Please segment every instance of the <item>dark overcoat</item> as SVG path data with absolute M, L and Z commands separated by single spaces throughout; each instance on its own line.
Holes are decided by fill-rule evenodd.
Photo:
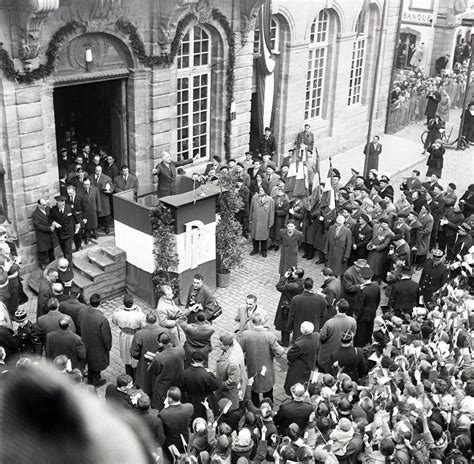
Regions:
M 291 395 L 291 387 L 297 383 L 305 384 L 310 380 L 311 371 L 316 370 L 318 354 L 320 343 L 320 336 L 318 332 L 314 332 L 311 334 L 307 334 L 299 336 L 290 348 L 287 354 L 288 364 L 288 368 L 284 386 L 285 392 L 289 395 Z
M 371 142 L 365 145 L 364 149 L 364 153 L 367 159 L 367 172 L 372 169 L 379 170 L 379 157 L 381 153 L 382 149 L 382 145 L 379 143 L 375 144 Z
M 38 208 L 36 208 L 32 216 L 33 225 L 35 229 L 37 245 L 37 250 L 40 252 L 44 252 L 55 248 L 57 242 L 56 238 L 56 234 L 51 229 L 52 221 L 50 217 L 50 209 L 48 206 L 46 209 L 46 215 Z
M 98 217 L 105 217 L 111 215 L 110 204 L 110 197 L 112 194 L 114 189 L 114 185 L 112 179 L 108 176 L 102 173 L 97 181 L 95 175 L 91 176 L 92 182 L 95 187 L 99 190 L 100 208 L 98 212 Z M 106 189 L 107 185 L 111 186 L 107 194 Z
M 147 352 L 155 353 L 159 350 L 158 335 L 164 331 L 161 327 L 155 324 L 150 324 L 135 333 L 130 350 L 132 357 L 138 361 L 135 377 L 135 385 L 140 388 L 150 396 L 152 392 L 152 386 L 151 377 L 148 370 L 149 361 L 144 357 Z
M 293 297 L 303 292 L 303 279 L 289 280 L 284 276 L 282 276 L 277 284 L 276 288 L 281 294 L 274 321 L 275 329 L 282 331 L 289 331 L 288 326 L 289 306 Z M 288 310 L 285 315 L 284 307 L 288 307 Z
M 86 357 L 86 349 L 81 337 L 76 334 L 71 330 L 64 330 L 60 329 L 48 334 L 46 338 L 46 350 L 45 348 L 46 357 L 52 360 L 59 355 L 66 355 L 71 362 L 72 368 L 83 370 Z
M 358 222 L 354 227 L 352 231 L 353 244 L 356 245 L 356 249 L 352 251 L 353 261 L 355 261 L 358 259 L 367 259 L 368 253 L 367 246 L 371 239 L 372 239 L 373 231 L 372 227 L 368 224 L 366 224 L 363 226 Z
M 167 391 L 170 387 L 178 385 L 184 371 L 184 349 L 180 347 L 167 346 L 163 351 L 157 353 L 149 367 L 149 372 L 151 376 L 153 392 L 152 395 L 152 407 L 159 410 L 163 409 Z
M 279 231 L 279 240 L 281 256 L 280 255 L 279 271 L 280 275 L 282 275 L 293 266 L 296 267 L 298 266 L 298 251 L 300 243 L 301 243 L 303 234 L 299 231 L 295 229 L 291 237 L 290 237 L 286 228 Z
M 394 234 L 390 229 L 384 229 L 380 226 L 376 224 L 373 231 L 373 236 L 370 244 L 374 246 L 375 248 L 369 251 L 367 262 L 376 276 L 383 276 L 387 269 L 387 259 L 390 241 Z
M 449 279 L 449 269 L 442 263 L 434 266 L 432 259 L 428 259 L 425 264 L 421 274 L 419 284 L 420 292 L 423 297 L 425 304 L 430 302 L 434 293 L 438 291 Z
M 313 323 L 315 332 L 319 332 L 321 327 L 321 321 L 324 317 L 327 310 L 326 301 L 323 296 L 307 291 L 303 291 L 302 293 L 293 297 L 290 306 L 290 312 L 289 316 L 288 327 L 293 333 L 293 339 L 296 340 L 301 335 L 300 328 L 301 324 L 306 321 Z
M 112 336 L 110 326 L 108 321 L 104 314 L 98 309 L 89 306 L 80 311 L 78 318 L 78 325 L 82 339 L 86 347 L 86 357 L 88 369 L 94 371 L 101 371 L 107 368 L 110 362 L 110 352 L 112 345 Z
M 85 208 L 83 218 L 87 220 L 85 227 L 86 230 L 90 230 L 97 229 L 98 225 L 98 216 L 101 211 L 101 207 L 100 194 L 98 188 L 91 184 L 89 192 L 84 191 L 85 204 Z

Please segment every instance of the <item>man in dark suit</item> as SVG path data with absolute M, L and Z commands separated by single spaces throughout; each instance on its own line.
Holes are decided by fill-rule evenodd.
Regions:
M 153 389 L 152 404 L 154 408 L 159 410 L 163 409 L 166 397 L 166 393 L 171 386 L 177 385 L 181 378 L 184 371 L 184 349 L 180 347 L 174 347 L 171 343 L 169 335 L 163 332 L 158 337 L 160 347 L 149 367 L 149 372 L 151 377 Z
M 55 199 L 57 204 L 51 208 L 50 216 L 53 222 L 52 223 L 56 231 L 60 246 L 65 258 L 72 264 L 72 244 L 74 235 L 78 233 L 80 228 L 80 223 L 74 210 L 70 204 L 66 204 L 66 198 L 62 196 L 57 196 Z
M 56 238 L 50 215 L 50 208 L 47 204 L 47 200 L 42 198 L 38 200 L 38 205 L 33 214 L 32 219 L 35 230 L 36 236 L 38 260 L 41 269 L 43 269 L 51 262 L 55 259 L 54 251 L 56 243 Z
M 340 369 L 343 368 L 343 372 L 351 377 L 352 381 L 357 382 L 367 374 L 367 367 L 364 354 L 361 348 L 354 347 L 353 339 L 354 335 L 351 330 L 346 330 L 340 334 L 340 348 L 334 353 L 330 354 L 330 361 L 333 375 L 336 376 Z
M 306 150 L 313 152 L 314 148 L 314 135 L 311 131 L 311 127 L 310 124 L 305 124 L 304 127 L 304 131 L 298 133 L 295 144 L 298 150 L 302 147 L 300 146 L 305 144 Z
M 82 293 L 80 288 L 73 285 L 69 293 L 69 299 L 59 302 L 59 310 L 61 313 L 71 317 L 71 318 L 77 328 L 78 322 L 78 316 L 80 312 L 83 308 L 87 308 L 87 305 L 81 302 L 80 300 Z
M 98 228 L 98 215 L 101 210 L 100 192 L 95 185 L 91 185 L 91 179 L 85 179 L 84 184 L 84 196 L 86 201 L 83 220 L 84 226 L 84 243 L 87 244 L 91 233 L 96 239 L 97 237 L 96 229 Z
M 287 354 L 288 364 L 288 369 L 284 386 L 285 392 L 291 396 L 291 387 L 297 383 L 305 384 L 310 380 L 311 372 L 316 369 L 318 354 L 320 343 L 320 337 L 319 332 L 314 332 L 314 325 L 310 322 L 306 321 L 301 324 L 300 329 L 301 336 L 294 341 Z
M 300 327 L 303 322 L 307 321 L 312 323 L 314 327 L 314 331 L 319 333 L 321 326 L 321 322 L 325 316 L 327 310 L 326 301 L 323 296 L 317 293 L 314 293 L 313 287 L 314 283 L 313 279 L 308 277 L 309 278 L 304 279 L 304 289 L 302 293 L 293 297 L 290 304 L 288 327 L 293 333 L 293 341 L 295 341 L 301 336 Z
M 121 174 L 117 175 L 114 179 L 114 189 L 115 193 L 116 193 L 128 190 L 133 189 L 134 193 L 134 198 L 137 199 L 138 189 L 138 178 L 134 175 L 129 173 L 129 167 L 126 165 L 122 165 L 121 170 Z
M 58 321 L 59 329 L 48 334 L 46 338 L 46 345 L 45 354 L 48 359 L 53 360 L 59 355 L 66 355 L 70 361 L 73 369 L 79 369 L 83 372 L 85 357 L 86 359 L 86 348 L 80 337 L 70 329 L 70 319 L 64 316 Z
M 274 422 L 279 431 L 279 435 L 284 436 L 288 436 L 288 428 L 292 423 L 296 423 L 303 431 L 306 426 L 310 416 L 313 411 L 313 406 L 304 399 L 306 391 L 305 387 L 300 383 L 296 383 L 291 388 L 292 400 L 282 403 L 277 413 L 274 417 Z
M 113 180 L 120 174 L 120 172 L 114 157 L 111 155 L 107 155 L 105 164 L 103 166 L 103 173 L 109 177 Z
M 171 155 L 167 152 L 163 152 L 161 162 L 157 164 L 152 173 L 157 176 L 158 185 L 157 186 L 157 194 L 158 198 L 176 194 L 176 178 L 177 174 L 175 165 L 171 160 Z
M 367 176 L 369 171 L 372 169 L 378 170 L 379 162 L 379 157 L 381 153 L 382 149 L 382 145 L 379 141 L 379 136 L 374 136 L 371 143 L 365 145 L 364 149 L 364 153 L 367 158 L 367 169 L 365 175 Z
M 249 189 L 245 184 L 242 178 L 238 177 L 236 180 L 237 190 L 238 188 L 238 193 L 242 201 L 242 205 L 240 209 L 236 212 L 235 217 L 237 221 L 241 224 L 242 228 L 242 234 L 245 238 L 249 238 L 249 199 L 250 193 Z
M 276 150 L 276 144 L 275 139 L 272 133 L 272 129 L 266 126 L 264 134 L 260 136 L 258 146 L 260 155 L 268 154 L 272 159 Z
M 357 322 L 357 328 L 354 341 L 354 346 L 363 347 L 371 342 L 372 334 L 377 310 L 381 300 L 380 287 L 376 281 L 372 281 L 374 274 L 370 267 L 365 267 L 360 270 L 361 279 L 363 279 L 360 287 L 361 299 L 361 305 L 354 313 L 354 317 Z
M 99 193 L 100 205 L 100 209 L 98 212 L 98 217 L 99 223 L 103 226 L 106 236 L 109 232 L 110 223 L 111 219 L 111 214 L 110 197 L 113 192 L 113 182 L 111 178 L 103 173 L 101 164 L 95 167 L 95 172 L 92 178 L 92 182 L 94 186 L 98 189 Z
M 82 242 L 83 224 L 84 214 L 86 207 L 86 200 L 83 194 L 82 189 L 76 190 L 75 186 L 71 185 L 67 185 L 67 198 L 66 203 L 71 205 L 76 215 L 79 222 L 80 226 L 79 230 L 75 234 L 73 238 L 75 246 L 75 250 L 78 251 L 81 249 Z
M 112 336 L 110 326 L 108 321 L 104 314 L 99 309 L 101 301 L 100 295 L 94 293 L 90 298 L 90 305 L 80 311 L 78 318 L 78 329 L 86 348 L 86 359 L 88 367 L 88 383 L 97 387 L 104 385 L 107 381 L 101 378 L 101 372 L 107 368 L 110 362 L 110 352 L 112 345 Z
M 57 298 L 53 296 L 48 300 L 47 305 L 48 312 L 38 318 L 37 322 L 37 326 L 40 332 L 41 337 L 43 345 L 46 346 L 46 341 L 48 334 L 57 330 L 59 326 L 59 321 L 63 319 L 67 319 L 70 325 L 69 326 L 73 332 L 76 332 L 76 328 L 70 317 L 59 312 L 59 302 Z M 54 284 L 55 286 L 60 284 Z
M 406 269 L 410 269 L 411 263 L 411 250 L 409 244 L 405 240 L 403 236 L 399 234 L 393 236 L 391 241 L 392 245 L 388 254 L 388 258 L 392 263 L 392 269 L 395 271 L 399 271 L 403 268 Z
M 411 279 L 411 273 L 409 269 L 403 269 L 401 276 L 399 281 L 393 284 L 388 301 L 388 306 L 394 310 L 394 315 L 403 319 L 404 320 L 410 320 L 413 308 L 418 304 L 419 285 Z
M 169 449 L 171 445 L 175 446 L 182 455 L 185 451 L 183 441 L 180 437 L 183 437 L 185 442 L 189 443 L 189 431 L 194 409 L 192 405 L 188 403 L 181 403 L 181 392 L 178 387 L 172 386 L 167 390 L 166 399 L 168 407 L 159 412 L 158 417 L 163 425 L 159 435 L 158 442 L 162 449 L 164 461 L 166 463 L 170 463 L 174 461 Z

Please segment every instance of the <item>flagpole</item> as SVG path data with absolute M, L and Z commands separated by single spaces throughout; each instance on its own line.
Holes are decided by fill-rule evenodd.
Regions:
M 383 45 L 384 47 L 385 32 L 384 32 L 386 20 L 388 3 L 391 0 L 384 0 L 380 28 L 375 69 L 374 73 L 372 90 L 371 95 L 369 123 L 366 139 L 366 143 L 368 148 L 371 140 L 373 121 L 377 104 L 378 103 L 377 96 L 379 69 L 381 67 L 382 53 Z M 365 153 L 364 166 L 364 177 L 368 177 L 368 159 L 369 157 L 367 148 L 367 153 Z

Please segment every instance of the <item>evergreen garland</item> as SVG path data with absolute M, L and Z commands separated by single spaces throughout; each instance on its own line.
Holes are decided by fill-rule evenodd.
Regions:
M 84 33 L 88 31 L 85 25 L 73 20 L 56 31 L 49 43 L 46 53 L 46 63 L 40 65 L 31 71 L 21 72 L 15 69 L 14 63 L 9 54 L 0 42 L 0 67 L 7 80 L 21 84 L 30 84 L 38 80 L 44 79 L 54 72 L 64 42 L 69 36 L 79 32 Z M 145 50 L 145 46 L 136 27 L 130 21 L 119 19 L 116 23 L 117 30 L 128 36 L 132 50 L 143 65 L 149 67 L 156 65 L 161 66 L 172 64 L 178 52 L 183 37 L 189 25 L 198 18 L 192 13 L 188 13 L 177 25 L 176 32 L 170 47 L 170 53 L 162 55 L 148 55 Z M 235 37 L 231 25 L 224 14 L 217 9 L 213 9 L 211 15 L 214 20 L 220 24 L 226 34 L 228 46 L 228 56 L 226 70 L 226 86 L 227 102 L 225 110 L 226 114 L 224 141 L 225 156 L 228 161 L 231 157 L 231 105 L 233 100 L 234 90 L 235 44 Z
M 150 210 L 150 218 L 154 245 L 153 252 L 156 264 L 152 279 L 154 288 L 157 294 L 160 294 L 162 285 L 170 285 L 175 295 L 179 295 L 179 282 L 174 273 L 178 265 L 179 261 L 177 254 L 173 251 L 175 247 L 175 242 L 174 227 L 175 219 L 170 209 L 160 201 Z
M 61 50 L 64 42 L 67 37 L 78 32 L 84 33 L 87 29 L 84 25 L 75 21 L 73 21 L 66 24 L 56 31 L 49 43 L 46 53 L 46 64 L 41 64 L 36 68 L 30 71 L 26 71 L 22 73 L 15 69 L 14 63 L 9 54 L 3 47 L 3 43 L 0 43 L 0 67 L 7 80 L 21 84 L 30 84 L 37 80 L 44 79 L 53 73 Z

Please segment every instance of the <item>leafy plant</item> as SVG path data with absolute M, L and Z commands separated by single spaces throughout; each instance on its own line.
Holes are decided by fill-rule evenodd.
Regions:
M 174 272 L 178 266 L 179 260 L 177 255 L 174 251 L 174 227 L 175 219 L 170 209 L 159 201 L 150 211 L 150 215 L 154 244 L 153 255 L 154 253 L 156 266 L 152 279 L 155 290 L 159 296 L 161 292 L 162 285 L 170 285 L 175 295 L 179 294 L 179 281 Z
M 235 218 L 235 213 L 241 208 L 243 200 L 238 193 L 235 181 L 229 175 L 221 176 L 220 182 L 223 189 L 222 193 L 218 196 L 218 210 L 219 218 L 216 227 L 216 239 L 217 269 L 218 273 L 227 273 L 231 270 L 241 266 L 245 249 L 245 245 L 246 241 L 242 235 L 242 229 L 241 225 Z

